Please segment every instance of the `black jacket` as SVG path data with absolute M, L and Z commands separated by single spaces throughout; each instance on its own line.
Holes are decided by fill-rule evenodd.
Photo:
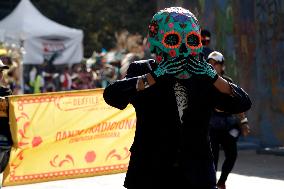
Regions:
M 9 160 L 9 156 L 12 144 L 11 131 L 10 133 L 9 118 L 7 117 L 0 117 L 0 172 L 1 174 L 4 170 Z M 0 86 L 0 95 L 1 97 L 5 97 L 11 95 L 12 93 L 10 89 L 5 87 Z
M 183 85 L 187 88 L 189 95 L 188 99 L 189 105 L 183 115 L 183 124 L 180 122 L 173 85 L 177 81 L 174 79 L 165 79 L 142 91 L 136 92 L 136 86 L 137 76 L 148 73 L 157 64 L 152 60 L 131 62 L 125 79 L 114 82 L 104 89 L 104 100 L 110 105 L 123 110 L 130 103 L 134 106 L 137 119 L 135 137 L 131 149 L 131 157 L 125 181 L 125 187 L 144 188 L 155 188 L 165 182 L 165 186 L 170 186 L 170 181 L 177 182 L 173 178 L 175 175 L 175 169 L 177 162 L 181 170 L 182 176 L 178 178 L 178 183 L 183 182 L 188 186 L 202 186 L 207 187 L 215 185 L 215 172 L 212 174 L 212 158 L 208 134 L 208 123 L 211 112 L 214 107 L 218 107 L 232 113 L 243 112 L 250 108 L 251 102 L 247 94 L 239 87 L 232 85 L 235 91 L 235 96 L 231 96 L 223 94 L 217 91 L 212 84 L 193 77 L 187 80 L 181 81 Z
M 8 137 L 10 141 L 11 136 L 9 124 L 9 118 L 7 117 L 0 117 L 0 135 Z M 0 97 L 6 97 L 12 94 L 11 90 L 8 88 L 0 86 Z M 8 113 L 8 108 L 7 110 L 7 115 Z M 2 144 L 0 140 L 0 145 Z

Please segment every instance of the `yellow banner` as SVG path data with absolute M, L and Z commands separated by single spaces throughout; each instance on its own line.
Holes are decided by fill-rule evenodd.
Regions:
M 104 89 L 52 93 L 47 93 L 35 95 L 13 96 L 9 97 L 9 111 L 13 141 L 14 142 L 9 163 L 4 172 L 4 186 L 47 181 L 53 180 L 101 175 L 122 172 L 127 170 L 130 154 L 129 149 L 133 141 L 136 119 L 134 108 L 130 105 L 123 111 L 117 109 L 109 106 L 105 103 L 102 95 Z

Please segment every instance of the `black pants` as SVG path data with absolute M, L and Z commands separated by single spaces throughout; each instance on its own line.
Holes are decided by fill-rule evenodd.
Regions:
M 237 157 L 237 142 L 238 138 L 236 138 L 230 135 L 228 131 L 211 129 L 210 134 L 210 138 L 212 151 L 214 159 L 214 163 L 216 171 L 217 171 L 218 166 L 219 154 L 220 149 L 222 148 L 224 152 L 225 158 L 224 162 L 222 164 L 221 175 L 218 181 L 220 183 L 225 183 L 229 174 L 232 170 L 235 164 Z
M 6 167 L 9 161 L 10 154 L 11 148 L 9 147 L 5 148 L 7 147 L 3 148 L 0 146 L 0 173 L 2 173 Z
M 147 185 L 143 183 L 143 180 L 139 181 L 142 183 L 140 185 L 136 186 L 124 186 L 125 188 L 130 189 L 217 189 L 215 183 L 209 184 L 207 185 L 209 186 L 204 186 L 204 183 L 199 183 L 201 184 L 196 186 L 197 182 L 195 185 L 195 186 L 187 184 L 188 181 L 182 173 L 179 166 L 178 165 L 173 168 L 174 169 L 168 170 L 170 174 L 162 178 L 161 176 L 160 178 L 158 172 L 157 175 L 152 178 L 156 181 L 158 180 L 158 182 L 154 182 L 153 185 Z M 215 182 L 215 172 L 213 165 L 212 166 L 212 170 L 214 173 L 212 175 Z M 193 177 L 190 178 L 194 178 L 194 175 Z
M 182 175 L 180 175 L 177 171 L 177 173 L 172 175 L 170 178 L 166 178 L 162 181 L 159 183 L 161 184 L 157 183 L 156 182 L 155 186 L 146 186 L 148 185 L 133 187 L 127 187 L 127 189 L 217 189 L 215 185 L 213 186 L 190 186 L 186 183 L 183 183 L 180 179 L 184 180 Z M 202 185 L 202 184 L 203 183 L 199 184 Z

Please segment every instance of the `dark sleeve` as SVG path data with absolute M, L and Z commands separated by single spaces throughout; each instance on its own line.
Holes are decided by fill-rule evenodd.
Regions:
M 5 97 L 13 94 L 12 93 L 12 92 L 10 88 L 4 87 L 0 87 L 0 95 L 1 97 Z
M 234 114 L 245 112 L 250 109 L 252 104 L 250 99 L 247 93 L 240 87 L 232 83 L 229 83 L 233 91 L 233 95 L 229 95 L 218 92 L 216 94 L 216 108 L 220 110 Z
M 137 80 L 139 75 L 143 75 L 143 74 L 147 73 L 146 70 L 141 69 L 142 65 L 139 63 L 134 62 L 130 64 L 125 78 L 121 80 L 118 80 L 112 83 L 105 88 L 103 96 L 106 103 L 110 105 L 119 109 L 124 109 L 132 100 L 136 96 L 137 92 L 136 87 Z

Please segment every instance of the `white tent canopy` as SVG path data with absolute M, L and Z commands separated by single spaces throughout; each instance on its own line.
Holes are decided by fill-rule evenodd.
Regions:
M 55 52 L 57 55 L 54 64 L 67 64 L 78 63 L 82 60 L 83 56 L 83 47 L 82 42 L 83 38 L 83 34 L 82 30 L 76 29 L 71 28 L 57 23 L 49 19 L 40 13 L 30 1 L 31 0 L 22 0 L 13 11 L 6 17 L 0 21 L 0 32 L 2 40 L 3 41 L 12 39 L 23 42 L 23 46 L 26 52 L 23 58 L 23 64 L 42 64 L 45 58 L 48 60 Z

